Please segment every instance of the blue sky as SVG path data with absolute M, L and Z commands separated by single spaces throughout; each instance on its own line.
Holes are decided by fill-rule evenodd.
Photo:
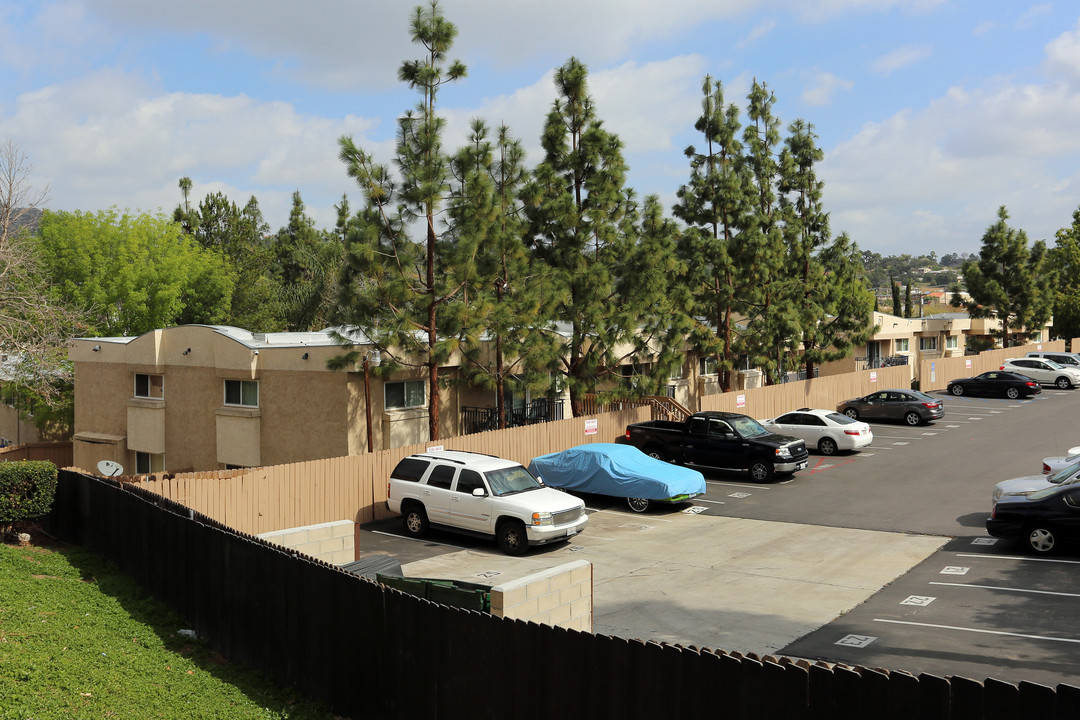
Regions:
M 460 32 L 451 56 L 466 63 L 470 75 L 439 94 L 450 148 L 460 145 L 472 117 L 506 123 L 525 144 L 530 164 L 540 161 L 539 130 L 554 97 L 551 73 L 573 55 L 586 62 L 599 115 L 622 138 L 632 185 L 640 195 L 658 194 L 669 208 L 688 171 L 682 149 L 700 141 L 692 127 L 700 111 L 702 77 L 709 74 L 725 83 L 726 99 L 745 109 L 745 96 L 755 77 L 773 90 L 784 126 L 799 117 L 813 124 L 826 157 L 819 169 L 833 233 L 848 232 L 861 248 L 884 254 L 978 252 L 982 234 L 1006 204 L 1013 225 L 1050 244 L 1080 204 L 1080 11 L 1070 2 L 1027 3 L 1001 0 L 566 0 L 444 0 L 439 6 Z M 180 200 L 178 178 L 191 177 L 194 199 L 221 190 L 241 206 L 254 194 L 274 231 L 285 223 L 295 189 L 320 226 L 330 227 L 343 194 L 357 209 L 362 198 L 337 157 L 337 139 L 347 133 L 384 163 L 392 161 L 394 122 L 417 98 L 395 80 L 400 61 L 422 54 L 408 39 L 408 18 L 415 3 L 360 0 L 187 0 L 179 4 L 128 0 L 0 1 L 0 141 L 12 140 L 29 156 L 36 190 L 48 185 L 50 210 L 93 210 L 110 207 L 170 213 Z

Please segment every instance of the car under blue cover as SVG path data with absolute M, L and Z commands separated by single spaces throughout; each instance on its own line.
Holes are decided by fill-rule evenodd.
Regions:
M 591 443 L 535 458 L 529 463 L 529 470 L 549 486 L 571 491 L 577 491 L 627 499 L 631 508 L 638 512 L 644 511 L 651 502 L 675 502 L 687 500 L 705 493 L 707 485 L 701 472 L 652 458 L 633 446 L 614 443 Z

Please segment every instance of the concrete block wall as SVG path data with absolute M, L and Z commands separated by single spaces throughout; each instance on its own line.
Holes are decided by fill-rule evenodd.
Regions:
M 492 614 L 501 617 L 513 618 L 588 632 L 592 632 L 592 564 L 582 560 L 555 567 L 491 588 L 490 597 Z
M 343 520 L 259 534 L 258 537 L 272 543 L 288 548 L 293 549 L 331 564 L 341 564 L 355 561 L 354 538 L 354 521 Z

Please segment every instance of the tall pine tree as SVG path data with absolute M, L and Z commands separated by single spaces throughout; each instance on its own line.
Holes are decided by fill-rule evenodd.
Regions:
M 439 370 L 458 346 L 457 339 L 440 335 L 440 319 L 457 311 L 449 306 L 460 300 L 460 286 L 453 285 L 441 265 L 452 241 L 441 236 L 435 222 L 450 192 L 450 158 L 443 147 L 442 138 L 445 122 L 437 113 L 437 95 L 442 86 L 466 76 L 465 64 L 447 59 L 458 29 L 441 14 L 437 3 L 433 0 L 427 7 L 416 7 L 410 23 L 412 40 L 424 48 L 423 58 L 402 62 L 397 77 L 421 95 L 417 107 L 399 120 L 395 162 L 400 181 L 348 137 L 339 139 L 340 157 L 364 194 L 365 204 L 350 232 L 340 289 L 341 309 L 347 324 L 362 332 L 381 349 L 388 368 L 398 364 L 422 366 L 426 372 L 430 440 L 440 439 Z M 357 362 L 358 358 L 348 354 L 338 359 L 341 365 Z M 414 241 L 409 233 L 419 229 L 422 238 Z
M 1054 274 L 1046 264 L 1047 252 L 1044 241 L 1037 241 L 1029 248 L 1026 232 L 1009 227 L 1007 210 L 1003 205 L 998 212 L 998 220 L 985 231 L 982 240 L 982 246 L 977 260 L 966 260 L 961 268 L 969 299 L 955 292 L 951 300 L 953 307 L 965 307 L 972 318 L 992 318 L 1000 321 L 1000 330 L 993 331 L 1005 348 L 1024 342 L 1043 327 L 1051 315 L 1054 297 L 1052 292 Z
M 624 185 L 626 172 L 620 139 L 603 127 L 587 89 L 587 68 L 573 57 L 554 73 L 558 96 L 546 120 L 541 143 L 545 154 L 524 191 L 525 210 L 529 225 L 529 245 L 552 270 L 558 296 L 554 314 L 564 337 L 557 368 L 567 381 L 574 416 L 583 414 L 585 395 L 596 391 L 601 377 L 616 373 L 619 345 L 630 342 L 642 307 L 635 307 L 620 294 L 633 279 L 624 277 L 622 269 L 634 251 L 634 206 Z
M 750 182 L 739 136 L 741 126 L 738 107 L 734 103 L 725 105 L 722 84 L 706 75 L 703 84 L 702 114 L 694 125 L 703 137 L 703 148 L 691 146 L 684 151 L 690 162 L 690 180 L 679 189 L 673 214 L 687 225 L 680 244 L 680 255 L 687 268 L 682 283 L 690 295 L 687 308 L 692 324 L 690 344 L 701 356 L 717 356 L 721 390 L 725 392 L 733 390 L 732 375 L 737 357 L 736 318 L 740 303 L 757 279 L 752 268 L 735 262 L 731 254 L 737 239 L 748 223 Z

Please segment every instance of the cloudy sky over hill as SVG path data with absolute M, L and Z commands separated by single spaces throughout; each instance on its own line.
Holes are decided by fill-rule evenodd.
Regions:
M 460 145 L 471 117 L 509 125 L 538 163 L 541 123 L 554 98 L 552 71 L 573 55 L 586 62 L 599 114 L 624 143 L 631 184 L 640 195 L 658 193 L 668 206 L 688 174 L 683 149 L 700 141 L 692 127 L 699 114 L 702 78 L 708 73 L 724 82 L 727 98 L 741 107 L 754 77 L 771 87 L 784 126 L 799 117 L 813 124 L 827 157 L 819 169 L 834 233 L 847 231 L 862 248 L 884 254 L 973 251 L 1002 203 L 1031 239 L 1051 239 L 1080 205 L 1080 10 L 1068 2 L 1024 3 L 1011 0 L 608 0 L 446 0 L 439 6 L 460 31 L 452 56 L 467 63 L 469 77 L 440 93 L 449 147 Z M 178 178 L 190 176 L 195 200 L 220 189 L 241 206 L 254 194 L 274 231 L 286 222 L 292 193 L 300 189 L 310 214 L 328 228 L 343 194 L 356 209 L 362 199 L 337 157 L 337 139 L 347 133 L 382 161 L 391 162 L 396 118 L 416 103 L 414 94 L 395 80 L 400 62 L 422 55 L 409 41 L 408 18 L 415 3 L 360 0 L 189 0 L 177 4 L 127 0 L 0 0 L 0 140 L 12 139 L 30 156 L 35 184 L 51 186 L 50 210 L 94 210 L 111 206 L 170 213 L 180 200 Z

